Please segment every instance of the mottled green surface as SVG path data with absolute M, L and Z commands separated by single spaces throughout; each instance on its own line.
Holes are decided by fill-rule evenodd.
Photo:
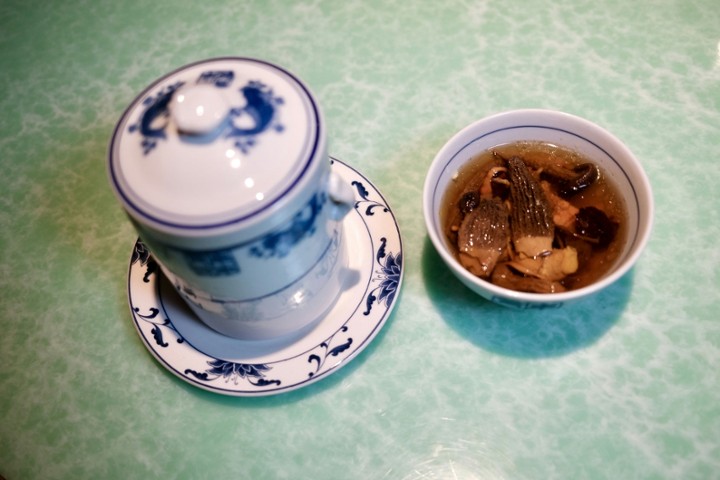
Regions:
M 716 0 L 438 1 L 189 2 L 4 0 L 0 5 L 0 415 L 0 475 L 9 480 L 47 478 L 385 478 L 390 479 L 647 478 L 720 479 L 720 186 L 720 4 Z M 114 123 L 137 92 L 158 76 L 187 62 L 218 55 L 256 56 L 282 64 L 307 81 L 322 103 L 330 128 L 330 152 L 363 172 L 383 192 L 396 214 L 404 236 L 406 277 L 397 309 L 373 344 L 341 371 L 305 389 L 270 398 L 232 399 L 195 389 L 168 373 L 148 354 L 133 327 L 126 300 L 126 275 L 134 233 L 114 200 L 105 178 L 105 151 Z M 421 210 L 423 176 L 436 151 L 456 130 L 487 114 L 519 107 L 554 108 L 589 118 L 617 134 L 641 160 L 653 184 L 657 210 L 653 239 L 633 272 L 597 297 L 557 312 L 521 312 L 502 309 L 475 297 L 450 276 L 426 238 Z

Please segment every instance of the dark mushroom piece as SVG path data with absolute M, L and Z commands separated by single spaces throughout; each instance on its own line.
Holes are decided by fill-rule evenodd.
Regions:
M 577 235 L 591 242 L 601 248 L 607 247 L 614 239 L 619 228 L 619 224 L 611 219 L 600 209 L 592 207 L 585 207 L 580 209 L 576 216 L 575 229 Z
M 510 187 L 510 183 L 507 177 L 507 169 L 502 166 L 492 167 L 483 180 L 480 190 L 480 195 L 484 198 L 491 198 L 496 197 L 501 200 L 504 200 L 508 198 Z
M 535 257 L 548 254 L 552 249 L 552 243 L 554 235 L 554 225 L 552 215 L 552 209 L 538 181 L 533 177 L 524 161 L 518 157 L 513 157 L 507 160 L 508 175 L 510 180 L 511 222 L 513 244 L 516 251 L 529 257 Z
M 551 183 L 557 190 L 559 195 L 564 198 L 569 198 L 584 190 L 594 183 L 599 178 L 599 172 L 597 167 L 590 163 L 585 163 L 571 168 L 567 168 L 558 166 L 554 166 L 546 168 L 541 172 L 541 178 Z
M 464 216 L 466 215 L 476 208 L 480 200 L 480 195 L 475 191 L 470 191 L 465 193 L 464 193 L 460 199 L 458 207 L 462 215 Z
M 477 206 L 465 216 L 458 232 L 458 241 L 459 259 L 462 265 L 474 275 L 485 278 L 489 276 L 494 268 L 496 263 L 504 252 L 509 240 L 509 234 L 508 215 L 507 211 L 501 203 L 495 200 L 479 199 Z

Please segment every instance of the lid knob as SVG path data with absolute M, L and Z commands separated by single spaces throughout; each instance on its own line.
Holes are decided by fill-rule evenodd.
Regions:
M 131 215 L 141 223 L 163 232 L 196 232 L 201 235 L 259 224 L 272 217 L 280 206 L 304 195 L 304 185 L 321 172 L 327 160 L 325 124 L 319 106 L 306 85 L 283 68 L 264 61 L 240 57 L 224 57 L 199 61 L 180 68 L 155 81 L 135 98 L 116 125 L 109 152 L 109 171 L 114 188 Z
M 221 125 L 228 115 L 229 108 L 222 94 L 215 88 L 208 85 L 198 85 L 188 88 L 182 89 L 175 94 L 170 108 L 172 117 L 180 132 L 192 135 L 202 135 L 210 133 Z

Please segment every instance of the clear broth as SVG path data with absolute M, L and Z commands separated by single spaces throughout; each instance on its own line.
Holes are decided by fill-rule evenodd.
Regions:
M 456 258 L 458 257 L 457 244 L 457 235 L 453 228 L 457 226 L 462 219 L 459 204 L 461 197 L 468 191 L 479 191 L 485 177 L 492 168 L 503 165 L 501 158 L 509 158 L 515 156 L 522 158 L 535 176 L 538 169 L 554 166 L 572 167 L 589 162 L 598 167 L 598 163 L 575 151 L 551 143 L 528 141 L 496 146 L 474 157 L 459 170 L 444 195 L 441 213 L 441 220 L 445 234 Z M 578 289 L 593 283 L 608 273 L 619 257 L 627 234 L 627 210 L 621 195 L 600 167 L 598 179 L 586 189 L 567 200 L 577 208 L 595 207 L 603 211 L 618 227 L 615 236 L 608 246 L 603 248 L 584 248 L 579 257 L 579 266 L 576 272 L 565 277 L 560 282 L 566 290 Z

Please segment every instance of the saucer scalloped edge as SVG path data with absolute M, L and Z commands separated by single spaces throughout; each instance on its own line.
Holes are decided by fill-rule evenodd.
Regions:
M 278 342 L 243 341 L 223 336 L 202 324 L 181 301 L 140 239 L 134 245 L 128 272 L 128 298 L 135 327 L 145 346 L 161 365 L 186 382 L 209 391 L 232 396 L 260 396 L 277 394 L 307 386 L 335 372 L 354 358 L 374 339 L 386 322 L 396 303 L 403 276 L 402 245 L 398 224 L 386 201 L 368 179 L 351 167 L 331 157 L 332 169 L 353 187 L 356 207 L 342 221 L 349 257 L 349 269 L 355 273 L 354 282 L 343 291 L 335 304 L 312 330 L 295 339 Z

